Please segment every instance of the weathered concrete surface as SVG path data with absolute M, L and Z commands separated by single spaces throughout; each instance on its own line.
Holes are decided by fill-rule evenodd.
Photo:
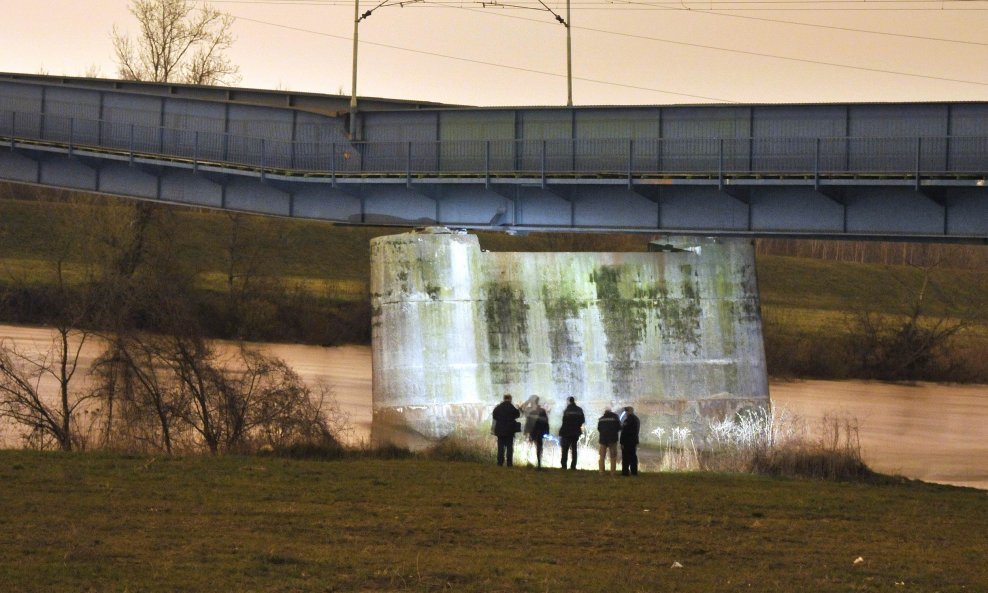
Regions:
M 379 238 L 371 241 L 373 328 L 374 439 L 414 445 L 459 431 L 473 433 L 488 430 L 490 409 L 508 392 L 519 402 L 536 393 L 549 405 L 551 425 L 557 427 L 566 396 L 575 396 L 592 422 L 607 406 L 634 405 L 641 416 L 644 439 L 656 428 L 688 427 L 702 433 L 709 420 L 720 420 L 747 406 L 766 406 L 769 402 L 753 251 L 750 241 L 730 239 L 669 239 L 667 252 L 644 253 L 482 253 L 476 237 L 440 228 Z

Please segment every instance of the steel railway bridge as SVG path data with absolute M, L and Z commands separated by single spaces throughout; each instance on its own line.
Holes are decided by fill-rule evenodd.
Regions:
M 436 224 L 476 229 L 596 231 L 895 239 L 988 242 L 988 103 L 949 103 L 473 108 L 380 99 L 364 99 L 356 130 L 347 130 L 347 97 L 298 93 L 9 74 L 0 74 L 0 179 L 158 201 L 356 224 L 415 226 Z

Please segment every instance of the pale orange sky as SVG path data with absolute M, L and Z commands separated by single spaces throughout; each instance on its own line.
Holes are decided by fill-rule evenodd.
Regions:
M 988 100 L 988 1 L 960 0 L 891 2 L 880 0 L 715 1 L 691 2 L 572 0 L 574 100 L 575 105 L 725 102 L 799 102 Z M 437 0 L 440 4 L 382 7 L 360 25 L 359 95 L 483 105 L 563 105 L 566 100 L 565 28 L 545 11 L 482 7 L 480 3 Z M 350 94 L 353 3 L 336 0 L 241 0 L 213 2 L 214 6 L 239 18 L 233 27 L 237 40 L 229 55 L 241 68 L 241 86 Z M 134 31 L 127 0 L 0 0 L 0 71 L 80 75 L 94 65 L 108 78 L 115 75 L 110 36 L 113 24 Z M 502 0 L 506 4 L 538 5 L 534 0 Z M 565 16 L 565 2 L 545 2 Z M 362 0 L 361 11 L 379 3 Z

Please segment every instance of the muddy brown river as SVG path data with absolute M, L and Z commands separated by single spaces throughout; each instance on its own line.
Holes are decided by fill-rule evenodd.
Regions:
M 930 481 L 988 489 L 988 386 L 927 384 L 913 386 L 853 381 L 811 381 L 783 382 L 773 381 L 770 386 L 773 406 L 793 413 L 811 428 L 826 415 L 855 419 L 865 460 L 874 470 Z M 371 417 L 371 352 L 369 347 L 353 346 L 331 348 L 280 344 L 256 344 L 264 351 L 284 359 L 312 386 L 322 382 L 330 387 L 341 408 L 348 414 L 356 440 L 369 437 Z M 49 329 L 0 325 L 0 338 L 26 351 L 47 349 L 51 336 Z M 83 349 L 81 365 L 87 368 L 99 352 L 98 344 L 92 343 Z M 16 433 L 10 426 L 0 427 L 0 442 L 10 446 L 16 444 Z

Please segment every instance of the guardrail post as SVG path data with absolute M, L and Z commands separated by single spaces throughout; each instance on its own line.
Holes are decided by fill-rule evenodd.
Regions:
M 628 185 L 629 191 L 633 186 L 633 158 L 634 140 L 629 138 L 628 153 L 628 164 L 627 173 Z
M 720 137 L 718 144 L 718 188 L 723 191 L 724 181 L 724 139 Z
M 951 136 L 947 135 L 944 139 L 944 172 L 951 172 Z M 949 110 L 949 104 L 948 107 Z
M 265 173 L 265 139 L 261 137 L 260 142 L 260 169 L 261 179 L 263 182 L 266 178 Z
M 406 187 L 411 187 L 411 162 L 412 142 L 408 141 L 406 148 Z
M 134 150 L 135 130 L 135 126 L 132 122 L 130 125 L 129 146 L 130 165 L 132 166 L 134 163 Z
M 15 147 L 16 129 L 16 118 L 17 112 L 13 110 L 11 118 L 11 151 L 13 151 Z
M 916 153 L 915 176 L 915 190 L 918 191 L 920 190 L 920 174 L 921 170 L 922 148 L 922 138 L 917 136 L 916 143 Z
M 336 186 L 336 142 L 331 143 L 331 179 L 332 187 L 335 188 Z
M 821 138 L 816 138 L 815 141 L 814 173 L 814 189 L 819 191 L 820 164 L 821 142 Z
M 69 134 L 68 151 L 69 157 L 73 155 L 74 130 L 74 118 L 70 116 L 69 121 Z
M 194 173 L 198 173 L 198 163 L 199 141 L 199 132 L 197 129 L 194 133 L 194 140 L 193 163 L 193 169 Z
M 546 178 L 547 146 L 547 141 L 543 138 L 541 145 L 541 185 L 542 189 L 546 189 Z
M 572 121 L 575 117 L 575 113 L 571 111 L 571 135 L 570 140 L 569 161 L 571 172 L 574 176 L 577 172 L 577 139 L 572 136 L 575 127 Z
M 490 163 L 491 151 L 490 140 L 485 140 L 485 189 L 490 189 Z

